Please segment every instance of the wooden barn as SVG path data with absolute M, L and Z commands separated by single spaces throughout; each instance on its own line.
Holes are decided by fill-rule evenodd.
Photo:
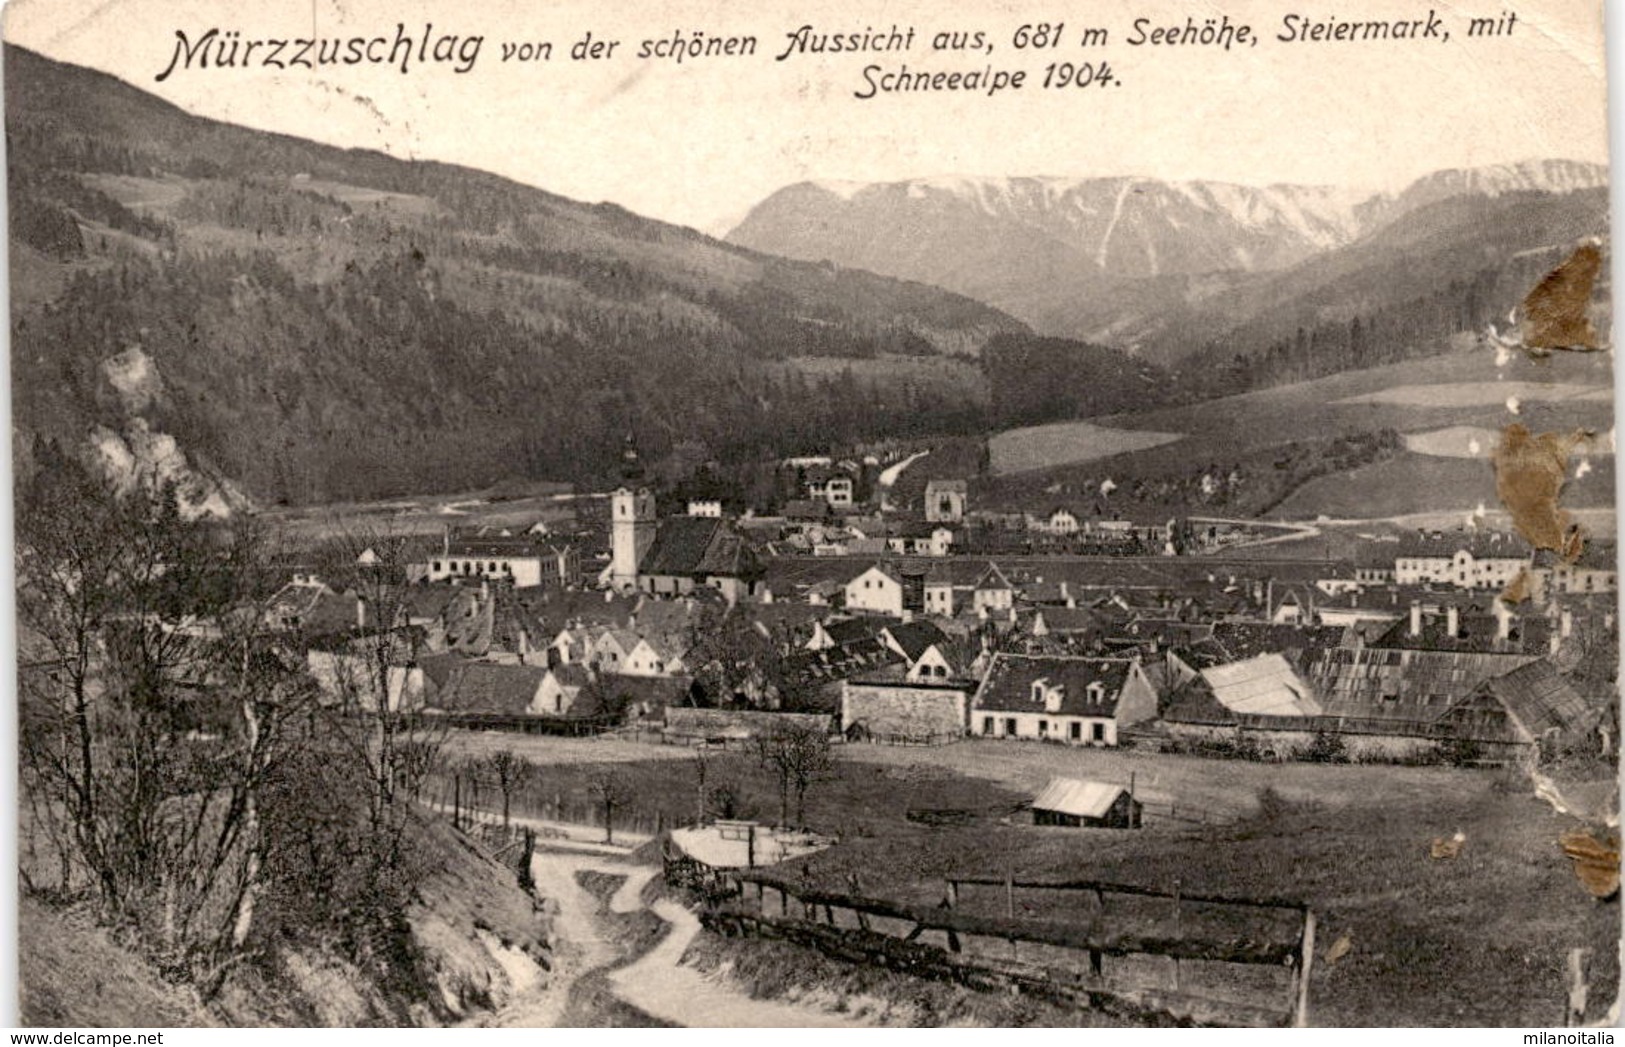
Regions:
M 1034 825 L 1104 828 L 1141 828 L 1143 805 L 1134 798 L 1125 787 L 1096 782 L 1062 778 L 1050 780 L 1034 799 L 1032 806 Z

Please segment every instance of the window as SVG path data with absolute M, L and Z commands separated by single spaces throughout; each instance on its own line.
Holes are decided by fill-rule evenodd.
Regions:
M 1091 740 L 1097 742 L 1104 742 L 1106 737 L 1105 732 L 1105 725 L 1097 722 L 1091 725 Z
M 437 573 L 441 572 L 442 568 L 441 562 L 437 561 L 432 563 L 432 570 Z
M 982 734 L 985 736 L 991 736 L 994 732 L 994 717 L 984 717 L 982 725 Z
M 1040 719 L 1037 724 L 1039 737 L 1047 737 L 1048 733 L 1048 720 Z
M 1069 738 L 1074 741 L 1081 740 L 1081 723 L 1074 722 L 1069 725 Z
M 1017 722 L 1014 717 L 1004 719 L 1006 736 L 1015 736 L 1017 732 Z

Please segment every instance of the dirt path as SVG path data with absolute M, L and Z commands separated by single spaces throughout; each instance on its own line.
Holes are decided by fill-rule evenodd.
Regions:
M 679 962 L 701 927 L 695 915 L 676 902 L 660 898 L 651 908 L 671 928 L 654 948 L 609 974 L 609 982 L 617 998 L 653 1017 L 687 1027 L 775 1028 L 786 1027 L 864 1027 L 859 1023 L 816 1009 L 754 999 Z M 540 889 L 556 903 L 554 967 L 547 987 L 535 996 L 515 1003 L 496 1016 L 493 1024 L 509 1027 L 555 1027 L 565 1010 L 573 984 L 586 973 L 614 964 L 620 957 L 614 944 L 605 937 L 596 917 L 599 902 L 577 882 L 577 873 L 591 871 L 628 877 L 610 898 L 609 910 L 622 914 L 643 908 L 642 891 L 659 870 L 653 867 L 632 866 L 593 854 L 537 851 L 532 868 Z
M 684 1026 L 736 1028 L 865 1027 L 838 1015 L 805 1007 L 750 998 L 719 981 L 711 979 L 692 968 L 681 966 L 680 959 L 702 927 L 692 912 L 672 901 L 663 898 L 655 902 L 652 910 L 672 927 L 656 947 L 610 977 L 618 996 L 652 1016 Z
M 591 915 L 597 907 L 596 899 L 576 882 L 577 869 L 598 867 L 582 855 L 538 851 L 533 857 L 532 868 L 536 881 L 545 895 L 557 906 L 553 929 L 553 966 L 544 989 L 519 999 L 495 1015 L 491 1024 L 511 1028 L 556 1027 L 568 1004 L 572 987 L 581 976 L 616 960 L 616 950 L 602 935 Z

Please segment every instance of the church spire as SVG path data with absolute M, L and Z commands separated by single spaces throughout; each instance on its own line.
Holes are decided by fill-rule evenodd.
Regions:
M 620 474 L 624 483 L 629 486 L 640 484 L 645 480 L 646 476 L 640 457 L 636 441 L 633 433 L 629 430 L 626 435 L 621 456 Z

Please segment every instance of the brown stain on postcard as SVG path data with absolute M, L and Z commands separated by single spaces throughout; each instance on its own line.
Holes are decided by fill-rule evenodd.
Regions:
M 1511 514 L 1516 530 L 1536 548 L 1552 550 L 1571 562 L 1578 557 L 1583 547 L 1583 538 L 1571 515 L 1558 503 L 1559 496 L 1567 477 L 1569 457 L 1575 448 L 1588 438 L 1584 432 L 1532 434 L 1523 424 L 1514 423 L 1505 427 L 1494 458 L 1498 498 Z
M 1520 568 L 1518 573 L 1500 594 L 1500 599 L 1507 604 L 1516 605 L 1532 598 L 1534 594 L 1534 579 L 1528 567 Z
M 1600 348 L 1599 336 L 1590 319 L 1590 308 L 1594 284 L 1602 266 L 1602 252 L 1595 243 L 1586 243 L 1576 249 L 1568 259 L 1548 274 L 1531 290 L 1522 303 L 1520 326 L 1521 342 L 1526 349 L 1541 351 L 1558 349 L 1593 350 Z
M 1618 833 L 1597 834 L 1586 830 L 1575 830 L 1562 834 L 1560 841 L 1563 850 L 1573 862 L 1575 873 L 1580 882 L 1593 897 L 1603 899 L 1611 897 L 1620 889 L 1620 858 Z

